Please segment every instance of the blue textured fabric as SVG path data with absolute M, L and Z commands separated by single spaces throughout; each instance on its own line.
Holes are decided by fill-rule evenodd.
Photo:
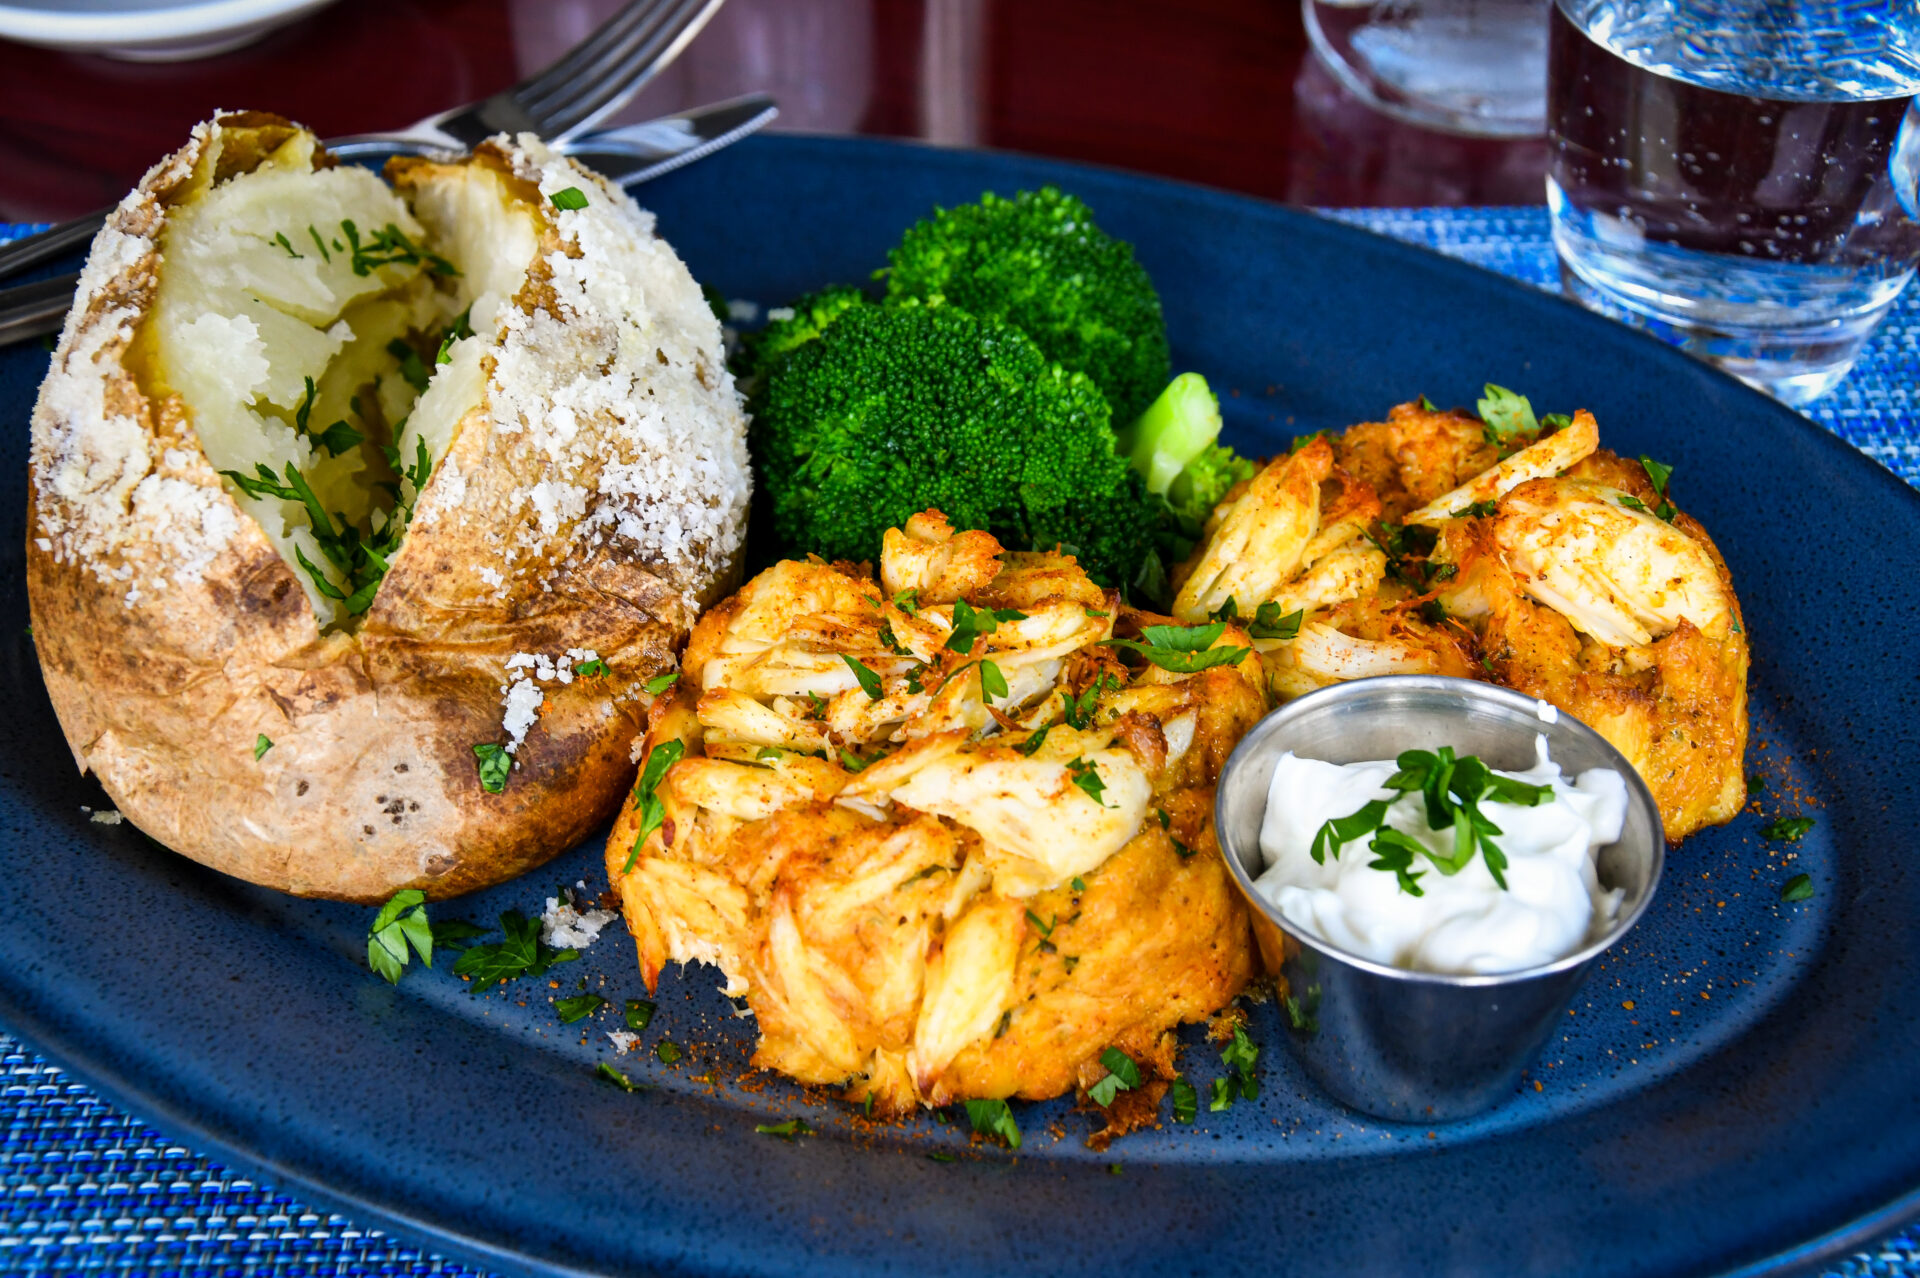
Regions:
M 315 1212 L 261 1183 L 229 1171 L 112 1107 L 58 1069 L 0 1036 L 0 1273 L 137 1273 L 270 1276 L 461 1274 L 474 1272 L 335 1214 Z M 1874 338 L 1853 374 L 1808 414 L 1909 480 L 1920 484 L 1920 434 L 1914 409 L 1916 374 L 1920 369 L 1920 296 L 1909 291 Z M 1332 216 L 1441 251 L 1542 288 L 1558 287 L 1544 209 L 1342 210 Z M 1920 1227 L 1828 1270 L 1828 1278 L 1920 1278 Z M 0 226 L 0 242 L 36 228 Z

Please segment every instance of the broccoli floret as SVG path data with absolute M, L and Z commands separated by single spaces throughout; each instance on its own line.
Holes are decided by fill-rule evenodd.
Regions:
M 1227 492 L 1236 484 L 1251 478 L 1257 471 L 1257 465 L 1251 460 L 1240 456 L 1226 445 L 1211 445 L 1188 465 L 1170 486 L 1165 495 L 1170 509 L 1188 537 L 1197 537 L 1202 525 Z
M 1050 187 L 1003 200 L 988 192 L 978 203 L 941 211 L 910 228 L 889 255 L 888 302 L 913 299 L 932 304 L 944 301 L 980 316 L 1003 318 L 1029 335 L 1048 357 L 1070 370 L 1086 373 L 1109 401 L 1115 422 L 1129 422 L 1147 406 L 1169 376 L 1169 353 L 1160 300 L 1131 246 L 1100 231 L 1085 203 Z
M 1188 372 L 1172 380 L 1154 403 L 1121 435 L 1121 447 L 1148 492 L 1164 499 L 1163 524 L 1159 541 L 1161 552 L 1170 560 L 1184 559 L 1199 536 L 1206 518 L 1230 487 L 1255 473 L 1255 464 L 1216 442 L 1223 423 L 1217 401 L 1201 374 Z
M 750 378 L 763 371 L 770 362 L 815 339 L 849 309 L 864 304 L 867 300 L 859 287 L 850 285 L 831 285 L 796 300 L 780 318 L 770 318 L 765 327 L 741 337 L 741 356 L 734 368 L 737 377 Z
M 1071 546 L 1090 575 L 1108 582 L 1129 582 L 1151 549 L 1154 519 L 1143 489 L 1114 448 L 1107 403 L 1087 377 L 1054 366 L 1026 334 L 1005 321 L 972 316 L 955 306 L 847 307 L 819 338 L 773 362 L 752 431 L 758 471 L 778 539 L 789 553 L 815 552 L 830 558 L 865 559 L 876 553 L 884 530 L 931 506 L 944 512 L 956 528 L 987 529 L 1013 549 Z

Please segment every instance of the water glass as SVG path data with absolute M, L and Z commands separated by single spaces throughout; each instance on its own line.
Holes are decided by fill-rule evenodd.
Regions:
M 1920 0 L 1555 0 L 1548 39 L 1549 205 L 1564 288 L 1589 306 L 1649 330 L 1796 406 L 1808 404 L 1842 379 L 1920 261 L 1916 182 L 1920 165 Z
M 1345 88 L 1384 113 L 1424 127 L 1477 136 L 1526 137 L 1541 135 L 1545 126 L 1545 62 L 1549 0 L 1302 0 L 1305 26 L 1315 53 Z

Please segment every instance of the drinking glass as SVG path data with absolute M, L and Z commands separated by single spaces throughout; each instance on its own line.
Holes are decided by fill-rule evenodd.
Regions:
M 1548 39 L 1549 207 L 1564 288 L 1591 307 L 1647 329 L 1798 407 L 1824 394 L 1842 378 L 1920 261 L 1916 184 L 1920 160 L 1920 0 L 1555 0 Z
M 1305 27 L 1316 55 L 1348 90 L 1386 114 L 1426 127 L 1477 136 L 1524 137 L 1541 135 L 1545 126 L 1545 66 L 1548 0 L 1302 0 Z

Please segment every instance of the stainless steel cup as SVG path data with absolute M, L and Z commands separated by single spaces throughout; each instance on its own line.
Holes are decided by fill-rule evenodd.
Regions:
M 1339 1101 L 1370 1114 L 1406 1122 L 1444 1122 L 1481 1112 L 1514 1094 L 1523 1070 L 1559 1022 L 1596 958 L 1635 925 L 1655 891 L 1663 865 L 1664 841 L 1658 810 L 1643 781 L 1625 758 L 1596 732 L 1544 702 L 1486 683 L 1431 676 L 1395 676 L 1333 685 L 1296 699 L 1263 719 L 1239 744 L 1223 769 L 1216 797 L 1216 827 L 1227 865 L 1249 906 L 1267 965 L 1287 980 L 1288 1045 L 1314 1080 Z M 1252 884 L 1266 866 L 1257 844 L 1275 761 L 1284 752 L 1337 764 L 1391 758 L 1406 750 L 1449 746 L 1507 771 L 1533 767 L 1537 734 L 1546 734 L 1551 756 L 1569 776 L 1596 767 L 1617 770 L 1627 782 L 1628 808 L 1622 837 L 1599 851 L 1596 871 L 1603 887 L 1625 889 L 1618 919 L 1608 934 L 1557 962 L 1506 974 L 1455 976 L 1401 970 L 1352 954 L 1297 929 Z

